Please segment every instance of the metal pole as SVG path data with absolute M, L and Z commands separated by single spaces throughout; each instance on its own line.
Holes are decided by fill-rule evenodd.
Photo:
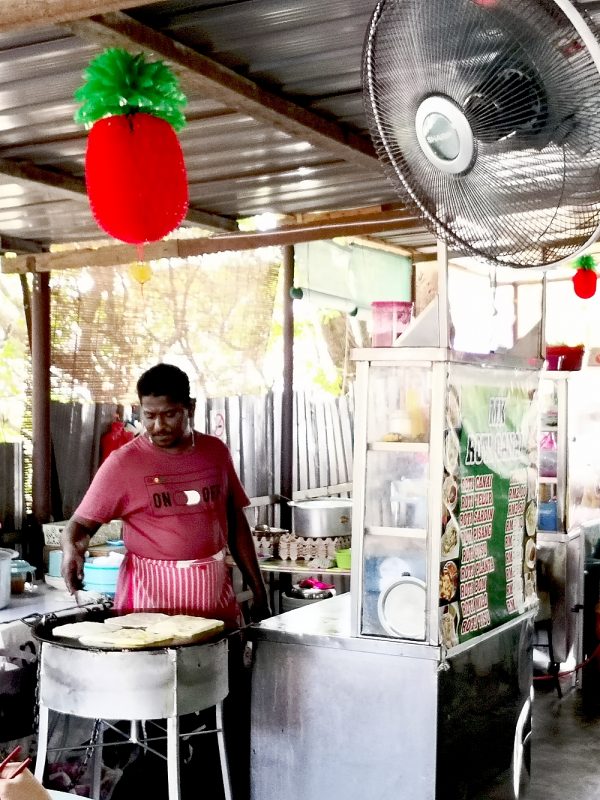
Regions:
M 441 240 L 437 240 L 438 291 L 438 309 L 439 331 L 439 346 L 444 349 L 449 348 L 451 344 L 450 335 L 450 321 L 448 291 L 448 251 L 446 243 Z
M 541 313 L 541 315 L 538 342 L 538 356 L 545 359 L 546 353 L 546 332 L 547 310 L 547 272 L 544 270 L 542 281 Z
M 36 273 L 33 280 L 32 303 L 32 419 L 33 441 L 32 476 L 32 504 L 33 516 L 38 523 L 48 522 L 51 518 L 51 450 L 50 427 L 50 306 L 49 273 Z
M 293 387 L 293 301 L 289 291 L 293 288 L 294 278 L 295 254 L 293 245 L 286 245 L 283 249 L 283 379 L 281 429 L 280 495 L 284 498 L 292 498 L 293 486 L 293 466 L 294 444 L 293 411 L 294 402 Z M 286 501 L 282 500 L 280 511 L 281 527 L 291 530 L 291 511 Z

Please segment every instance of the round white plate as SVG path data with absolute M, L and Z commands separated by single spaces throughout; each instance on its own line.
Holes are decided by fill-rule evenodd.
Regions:
M 379 596 L 378 607 L 378 615 L 382 626 L 389 635 L 398 638 L 404 638 L 422 641 L 425 637 L 426 584 L 421 580 L 411 576 L 405 576 L 392 584 Z

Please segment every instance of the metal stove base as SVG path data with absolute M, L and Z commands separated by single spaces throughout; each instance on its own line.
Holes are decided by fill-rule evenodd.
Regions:
M 233 800 L 224 738 L 222 702 L 229 692 L 227 639 L 214 642 L 180 647 L 130 651 L 106 651 L 75 649 L 43 642 L 40 659 L 39 696 L 39 741 L 35 772 L 37 779 L 42 779 L 48 752 L 49 710 L 96 721 L 97 742 L 91 741 L 90 753 L 93 757 L 93 795 L 99 798 L 104 725 L 110 724 L 107 720 L 127 720 L 131 722 L 129 742 L 143 745 L 138 736 L 139 727 L 151 720 L 166 720 L 168 800 L 181 800 L 179 762 L 180 729 L 179 716 L 214 707 L 216 711 L 216 726 L 213 732 L 217 737 L 225 800 Z

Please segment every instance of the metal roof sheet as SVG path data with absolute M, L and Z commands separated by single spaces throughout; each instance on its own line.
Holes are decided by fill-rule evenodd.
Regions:
M 103 15 L 103 1 L 97 0 L 97 17 L 51 26 L 43 13 L 24 28 L 0 32 L 0 247 L 7 237 L 18 237 L 44 248 L 55 242 L 99 239 L 102 235 L 89 210 L 84 185 L 85 130 L 74 122 L 74 90 L 81 84 L 83 70 L 93 56 L 109 44 L 157 53 L 165 60 L 187 52 L 175 66 L 188 98 L 187 127 L 180 133 L 189 179 L 191 222 L 205 221 L 215 228 L 231 229 L 238 218 L 268 212 L 304 218 L 307 214 L 398 208 L 401 204 L 375 156 L 368 135 L 361 90 L 361 59 L 365 35 L 374 4 L 358 0 L 177 0 L 147 4 Z M 429 246 L 436 240 L 417 219 L 406 225 L 375 233 L 376 238 L 408 249 Z M 189 55 L 202 54 L 214 64 L 204 73 Z M 226 68 L 220 84 L 213 82 L 212 68 Z M 586 4 L 595 15 L 596 2 Z

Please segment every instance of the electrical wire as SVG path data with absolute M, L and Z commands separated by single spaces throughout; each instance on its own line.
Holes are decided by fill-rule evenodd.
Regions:
M 597 657 L 600 655 L 600 642 L 590 656 L 572 669 L 563 671 L 553 674 L 538 676 L 534 676 L 533 681 L 553 680 L 570 675 L 580 670 L 589 664 Z

